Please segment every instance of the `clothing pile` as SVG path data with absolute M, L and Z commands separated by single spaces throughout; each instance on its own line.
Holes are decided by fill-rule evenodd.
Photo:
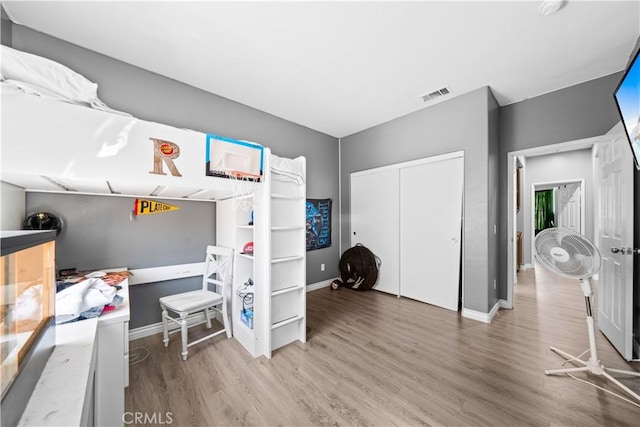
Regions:
M 56 324 L 62 324 L 82 320 L 99 316 L 103 311 L 113 309 L 122 303 L 123 299 L 116 291 L 121 287 L 106 283 L 109 281 L 105 274 L 97 271 L 96 273 L 87 275 L 81 281 L 75 282 L 59 282 L 57 287 L 58 291 L 56 294 Z

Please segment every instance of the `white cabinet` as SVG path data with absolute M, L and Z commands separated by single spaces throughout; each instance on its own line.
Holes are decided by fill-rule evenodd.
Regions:
M 233 335 L 254 358 L 262 355 L 271 358 L 271 351 L 297 340 L 306 342 L 306 194 L 305 185 L 270 173 L 270 151 L 265 148 L 265 174 L 252 195 L 246 196 L 253 199 L 253 213 L 237 208 L 234 199 L 217 202 L 216 221 L 217 245 L 235 248 L 233 291 L 231 304 L 233 328 Z M 243 287 L 250 277 L 253 282 L 253 325 L 248 325 L 243 319 L 243 300 L 238 291 L 251 292 Z M 254 242 L 254 254 L 243 253 L 244 246 L 249 242 Z M 296 160 L 304 172 L 304 157 Z

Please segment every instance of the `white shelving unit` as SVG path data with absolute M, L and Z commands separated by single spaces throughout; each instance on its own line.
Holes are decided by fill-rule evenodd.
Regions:
M 231 302 L 228 306 L 231 312 L 233 336 L 255 357 L 259 356 L 262 352 L 264 338 L 260 335 L 256 320 L 259 311 L 256 302 L 259 295 L 265 286 L 263 281 L 259 282 L 256 279 L 256 254 L 243 253 L 243 249 L 246 243 L 255 241 L 255 225 L 249 225 L 251 218 L 251 212 L 236 209 L 235 200 L 230 199 L 217 203 L 217 218 L 216 222 L 217 244 L 221 246 L 234 247 L 234 276 L 231 296 Z M 243 308 L 243 301 L 238 295 L 238 290 L 251 278 L 254 283 L 254 312 L 253 327 L 244 323 L 241 317 L 241 312 Z M 253 199 L 255 195 L 245 196 Z
M 217 244 L 235 248 L 233 292 L 231 306 L 234 337 L 255 357 L 263 355 L 270 358 L 273 350 L 295 341 L 306 342 L 306 189 L 292 180 L 282 180 L 270 171 L 270 151 L 265 149 L 265 170 L 263 182 L 258 184 L 253 194 L 245 197 L 253 198 L 253 225 L 249 225 L 251 212 L 236 209 L 235 201 L 231 199 L 217 203 Z M 253 278 L 254 308 L 253 328 L 248 327 L 241 319 L 242 301 L 237 292 L 249 278 Z M 254 241 L 254 255 L 242 254 L 244 245 Z M 302 163 L 304 171 L 304 158 Z

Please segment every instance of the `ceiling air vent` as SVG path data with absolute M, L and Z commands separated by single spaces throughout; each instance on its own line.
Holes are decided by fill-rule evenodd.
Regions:
M 426 102 L 430 101 L 439 97 L 446 95 L 448 95 L 450 92 L 449 88 L 445 87 L 440 89 L 423 96 L 422 97 L 423 101 Z

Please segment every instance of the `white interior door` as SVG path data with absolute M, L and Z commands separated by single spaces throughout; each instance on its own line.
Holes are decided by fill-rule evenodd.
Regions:
M 619 252 L 615 254 L 611 249 L 633 247 L 633 167 L 632 155 L 623 135 L 617 135 L 614 128 L 609 134 L 613 133 L 611 142 L 597 144 L 596 167 L 600 187 L 599 202 L 599 247 L 602 257 L 602 265 L 599 276 L 598 311 L 598 327 L 626 360 L 632 360 L 633 319 L 633 255 Z
M 557 227 L 570 229 L 578 233 L 582 233 L 581 226 L 581 188 L 580 183 L 571 183 L 567 184 L 564 184 L 556 188 L 555 193 L 555 207 Z
M 379 271 L 378 281 L 374 289 L 393 294 L 399 296 L 399 169 L 382 170 L 351 173 L 350 201 L 351 217 L 351 246 L 361 243 L 368 248 L 381 259 L 382 264 Z
M 463 193 L 463 157 L 457 157 L 444 160 L 402 168 L 400 174 L 401 247 L 400 252 L 401 260 L 400 275 L 401 279 L 400 294 L 404 296 L 448 309 L 458 311 L 459 294 L 462 203 Z

